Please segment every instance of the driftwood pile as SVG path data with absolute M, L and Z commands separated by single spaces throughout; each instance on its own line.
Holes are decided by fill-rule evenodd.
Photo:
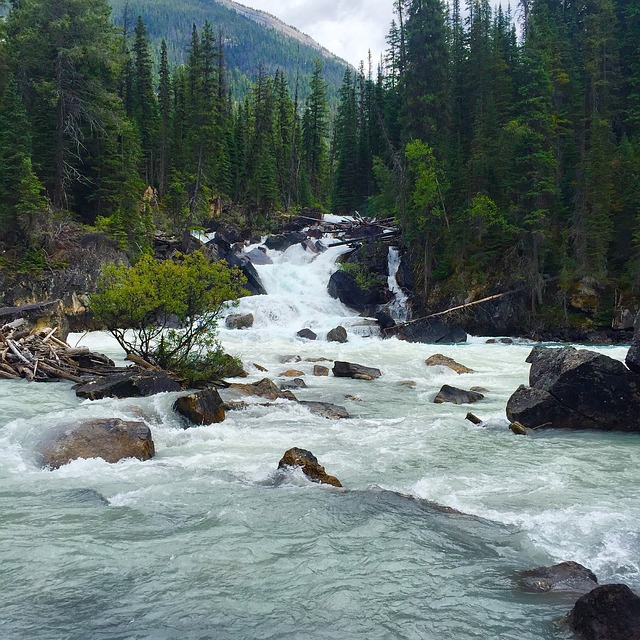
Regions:
M 87 348 L 74 348 L 55 336 L 57 329 L 45 328 L 33 331 L 30 324 L 25 319 L 18 319 L 0 327 L 0 379 L 24 379 L 43 382 L 63 379 L 83 384 L 87 379 L 106 375 L 120 371 L 109 358 L 101 354 L 93 353 Z

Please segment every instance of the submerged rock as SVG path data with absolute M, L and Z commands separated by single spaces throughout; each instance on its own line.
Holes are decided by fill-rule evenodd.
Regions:
M 379 378 L 382 374 L 379 369 L 364 366 L 358 364 L 341 361 L 337 361 L 334 363 L 333 372 L 334 376 L 339 377 L 347 377 L 355 379 L 371 380 Z
M 473 373 L 473 370 L 457 362 L 451 358 L 440 354 L 435 354 L 427 359 L 424 363 L 428 366 L 443 366 L 453 370 L 458 374 Z
M 307 477 L 314 482 L 331 485 L 337 487 L 343 486 L 337 478 L 326 473 L 324 467 L 320 465 L 316 457 L 310 451 L 298 448 L 293 448 L 285 452 L 278 466 L 279 471 L 289 468 L 300 468 Z
M 325 402 L 305 401 L 300 401 L 299 404 L 305 407 L 312 413 L 328 419 L 345 419 L 350 418 L 350 415 L 345 407 Z
M 526 360 L 532 364 L 530 372 L 530 387 L 519 386 L 507 403 L 507 415 L 510 421 L 519 422 L 529 429 L 550 428 L 612 430 L 640 432 L 640 376 L 630 371 L 620 362 L 602 354 L 568 347 L 558 349 L 541 347 L 535 347 Z
M 67 429 L 59 430 L 50 436 L 40 449 L 40 459 L 43 467 L 56 469 L 73 460 L 82 459 L 101 458 L 110 463 L 114 463 L 127 458 L 136 458 L 142 461 L 152 459 L 156 452 L 149 427 L 141 422 L 127 422 L 115 418 L 85 422 Z
M 433 402 L 438 404 L 443 403 L 464 404 L 477 402 L 483 399 L 485 395 L 472 391 L 468 391 L 450 386 L 451 385 L 443 385 Z
M 346 329 L 342 326 L 338 326 L 328 332 L 327 337 L 327 341 L 331 342 L 344 343 L 348 342 L 348 338 Z
M 585 640 L 640 640 L 640 597 L 633 593 L 629 587 L 623 584 L 608 584 L 596 588 L 580 598 L 569 615 L 569 624 Z
M 518 581 L 521 588 L 526 591 L 539 592 L 559 591 L 586 594 L 598 586 L 597 576 L 590 570 L 577 562 L 567 561 L 548 567 L 539 567 L 520 572 Z
M 285 371 L 280 374 L 281 377 L 296 378 L 300 377 L 305 375 L 306 374 L 302 371 L 294 369 L 290 369 Z
M 250 328 L 254 325 L 254 318 L 253 314 L 249 313 L 247 314 L 233 314 L 228 316 L 225 320 L 225 326 L 229 329 L 233 329 L 238 330 Z
M 131 372 L 118 373 L 93 380 L 76 388 L 76 395 L 81 398 L 95 400 L 110 397 L 120 398 L 137 397 L 146 397 L 160 393 L 180 391 L 181 387 L 179 383 L 174 380 L 164 371 L 142 371 L 133 368 Z
M 174 410 L 185 418 L 191 423 L 197 425 L 208 425 L 225 421 L 225 412 L 224 403 L 218 392 L 215 388 L 209 388 L 202 391 L 184 396 L 177 399 L 173 406 Z

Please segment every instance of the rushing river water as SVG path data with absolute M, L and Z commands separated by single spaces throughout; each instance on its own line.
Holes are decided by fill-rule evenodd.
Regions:
M 640 438 L 634 435 L 548 432 L 520 438 L 509 433 L 503 411 L 509 395 L 528 378 L 527 344 L 491 345 L 479 338 L 459 346 L 416 345 L 374 337 L 372 327 L 326 294 L 326 283 L 340 249 L 332 249 L 316 258 L 295 246 L 258 269 L 270 295 L 243 299 L 239 309 L 255 313 L 254 329 L 220 332 L 225 349 L 241 357 L 253 380 L 277 376 L 291 366 L 304 371 L 308 389 L 295 391 L 300 399 L 329 401 L 347 407 L 353 418 L 340 421 L 325 420 L 290 402 L 229 413 L 223 424 L 184 430 L 170 408 L 177 394 L 126 400 L 78 401 L 70 384 L 0 383 L 0 547 L 2 551 L 0 637 L 6 640 L 165 640 L 322 638 L 332 639 L 536 640 L 572 637 L 557 621 L 573 606 L 571 597 L 519 593 L 515 580 L 518 570 L 565 560 L 579 561 L 594 570 L 602 582 L 620 581 L 639 589 L 640 503 L 638 499 Z M 158 455 L 150 462 L 127 461 L 112 466 L 100 460 L 79 460 L 53 472 L 38 469 L 33 453 L 41 436 L 54 426 L 93 417 L 115 417 L 146 421 L 151 427 Z M 284 451 L 293 446 L 309 449 L 348 488 L 347 492 L 310 483 L 295 472 L 282 483 L 274 472 Z M 313 376 L 310 358 L 344 359 L 381 369 L 384 377 L 372 382 Z M 488 423 L 480 428 L 464 420 L 470 407 L 432 404 L 435 393 L 444 384 L 487 387 L 486 399 L 470 408 Z M 424 365 L 425 359 L 439 351 L 476 370 L 466 375 Z M 122 356 L 105 333 L 69 339 L 117 357 Z M 339 323 L 349 330 L 348 344 L 327 343 L 323 336 Z M 317 343 L 297 339 L 294 333 L 307 326 L 320 335 Z M 608 355 L 623 359 L 625 348 L 606 348 Z M 300 363 L 282 364 L 287 355 L 301 356 Z M 439 504 L 463 513 L 446 512 Z

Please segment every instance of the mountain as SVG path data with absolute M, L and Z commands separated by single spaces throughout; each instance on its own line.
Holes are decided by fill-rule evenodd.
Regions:
M 331 53 L 311 38 L 266 12 L 252 9 L 229 0 L 111 0 L 113 21 L 121 26 L 126 22 L 130 31 L 139 15 L 146 23 L 150 39 L 158 49 L 161 38 L 166 39 L 171 61 L 178 64 L 184 61 L 193 25 L 200 27 L 209 20 L 215 32 L 223 37 L 225 44 L 224 49 L 236 96 L 243 95 L 253 82 L 260 68 L 267 74 L 273 74 L 278 68 L 286 75 L 293 94 L 297 79 L 301 99 L 306 96 L 308 80 L 313 70 L 314 58 L 322 59 L 330 97 L 335 98 L 343 77 L 347 63 Z

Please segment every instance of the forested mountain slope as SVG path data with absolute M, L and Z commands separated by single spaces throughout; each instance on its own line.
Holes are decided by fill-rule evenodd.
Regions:
M 260 68 L 266 75 L 273 75 L 279 68 L 284 74 L 290 86 L 294 90 L 298 77 L 301 97 L 306 97 L 309 78 L 313 72 L 315 58 L 321 58 L 330 96 L 335 96 L 347 63 L 333 55 L 309 37 L 268 14 L 245 7 L 229 0 L 180 0 L 110 0 L 113 21 L 120 25 L 126 22 L 131 32 L 138 16 L 143 18 L 147 26 L 149 37 L 158 51 L 161 38 L 167 41 L 169 58 L 172 62 L 184 63 L 193 25 L 202 26 L 206 21 L 210 22 L 217 37 L 222 36 L 225 43 L 224 50 L 228 67 L 232 76 L 236 96 L 244 95 L 256 77 Z

